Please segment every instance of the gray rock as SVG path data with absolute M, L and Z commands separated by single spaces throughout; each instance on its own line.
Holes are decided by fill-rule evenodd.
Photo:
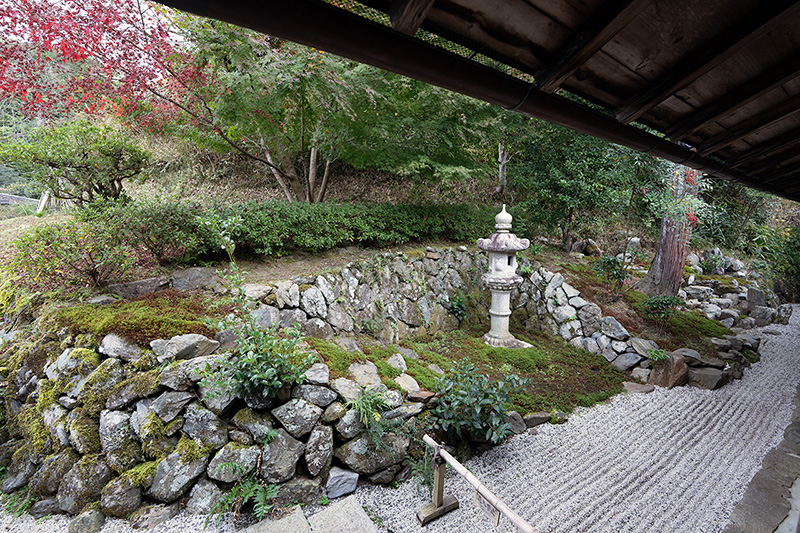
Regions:
M 261 451 L 258 446 L 244 446 L 234 443 L 228 443 L 215 455 L 208 465 L 207 474 L 209 478 L 226 483 L 233 483 L 245 477 L 255 470 Z M 225 468 L 221 467 L 225 463 L 234 463 L 239 465 L 240 469 Z
M 187 406 L 185 417 L 185 423 L 183 427 L 183 431 L 192 438 L 216 449 L 220 449 L 228 443 L 227 430 L 228 428 L 225 422 L 212 412 L 196 403 Z
M 331 404 L 338 396 L 334 391 L 324 386 L 310 385 L 300 385 L 293 388 L 292 393 L 292 398 L 298 398 L 303 399 L 323 408 Z
M 293 437 L 299 438 L 311 431 L 321 417 L 323 410 L 319 407 L 310 402 L 300 398 L 295 398 L 271 411 L 272 415 L 276 418 Z
M 99 511 L 91 509 L 87 509 L 69 522 L 67 529 L 67 533 L 99 533 L 105 524 L 106 517 Z
M 208 464 L 208 455 L 204 455 L 198 458 L 188 457 L 184 458 L 179 451 L 175 451 L 159 462 L 152 483 L 147 491 L 146 495 L 160 502 L 171 502 L 183 495 L 196 479 L 205 471 Z
M 766 300 L 765 293 L 761 290 L 750 286 L 747 290 L 747 308 L 748 312 L 752 313 L 757 307 L 766 307 Z
M 347 411 L 344 407 L 342 403 L 337 401 L 328 406 L 323 413 L 321 420 L 324 423 L 329 424 L 335 422 L 340 419 L 345 415 Z
M 126 476 L 122 476 L 116 478 L 111 481 L 102 489 L 100 501 L 102 510 L 105 515 L 122 518 L 126 517 L 138 509 L 141 504 L 141 499 L 142 491 L 141 487 L 135 484 Z
M 634 368 L 631 372 L 631 377 L 636 380 L 642 383 L 647 383 L 651 371 L 650 369 L 640 368 Z
M 658 349 L 658 344 L 651 340 L 648 340 L 636 337 L 630 338 L 630 345 L 633 350 L 640 355 L 645 356 L 647 355 L 647 351 L 651 349 Z
M 782 304 L 778 309 L 777 317 L 775 321 L 780 324 L 788 324 L 793 311 L 793 307 L 789 304 Z
M 208 267 L 193 267 L 176 271 L 172 275 L 172 288 L 179 290 L 191 290 L 200 289 L 211 290 L 215 292 L 220 292 L 224 289 L 222 280 L 214 268 Z
M 169 286 L 169 279 L 166 275 L 142 280 L 124 283 L 107 285 L 107 289 L 112 293 L 127 299 L 133 299 L 138 298 L 146 294 L 157 292 L 166 288 Z
M 269 285 L 263 284 L 247 283 L 243 284 L 242 288 L 246 297 L 255 301 L 261 300 L 267 296 L 272 292 L 273 288 Z
M 189 498 L 186 505 L 186 512 L 190 514 L 196 514 L 203 515 L 210 514 L 212 510 L 223 496 L 223 491 L 214 483 L 206 478 L 202 478 L 193 486 L 189 494 Z
M 692 349 L 686 348 L 681 348 L 672 353 L 677 353 L 683 356 L 686 362 L 689 367 L 708 366 L 715 367 L 721 369 L 725 368 L 726 362 L 720 359 L 704 356 Z
M 342 401 L 346 403 L 360 398 L 363 393 L 363 387 L 354 381 L 344 378 L 336 378 L 330 382 L 330 387 L 338 394 Z
M 389 409 L 394 409 L 401 406 L 403 403 L 403 396 L 399 391 L 393 390 L 388 390 L 383 392 L 384 399 Z M 413 391 L 408 394 L 408 400 L 411 402 L 427 402 L 430 398 L 427 391 L 417 390 L 419 391 Z M 423 395 L 420 397 L 416 397 L 416 395 Z
M 132 528 L 150 530 L 178 515 L 180 511 L 180 507 L 178 503 L 170 505 L 165 505 L 159 504 L 146 506 L 139 509 L 134 514 L 130 516 L 129 521 Z
M 104 410 L 101 414 L 99 432 L 102 448 L 106 455 L 106 459 L 110 467 L 118 472 L 127 470 L 143 459 L 141 447 L 133 438 L 133 432 L 129 423 L 130 415 L 119 411 L 112 411 Z
M 208 355 L 185 360 L 178 361 L 171 364 L 160 373 L 158 382 L 161 385 L 177 391 L 185 391 L 191 388 L 203 378 L 202 372 L 206 370 L 213 371 L 218 370 L 223 355 Z
M 106 409 L 111 410 L 118 410 L 126 407 L 143 397 L 150 396 L 158 392 L 160 388 L 158 381 L 157 371 L 151 372 L 139 372 L 135 373 L 129 378 L 118 384 L 111 392 L 105 404 Z
M 635 366 L 645 358 L 636 353 L 632 352 L 626 352 L 619 355 L 611 364 L 620 370 L 626 371 Z
M 381 471 L 380 471 L 373 475 L 368 478 L 372 483 L 387 485 L 393 481 L 400 470 L 400 465 L 393 465 Z
M 570 306 L 576 309 L 583 308 L 590 303 L 579 296 L 575 296 L 570 298 L 568 302 Z
M 334 335 L 334 331 L 328 323 L 319 318 L 311 318 L 302 325 L 302 333 L 306 336 L 323 339 L 331 339 Z
M 142 350 L 134 343 L 113 333 L 104 336 L 97 351 L 102 354 L 124 360 L 130 362 L 136 362 L 142 354 Z
M 249 408 L 244 408 L 237 412 L 232 419 L 232 422 L 238 427 L 248 432 L 256 442 L 260 442 L 267 436 L 272 434 L 274 430 L 268 415 L 262 415 Z
M 108 358 L 101 363 L 81 384 L 68 394 L 86 405 L 94 397 L 104 397 L 108 395 L 116 385 L 123 381 L 127 376 L 120 360 L 113 358 Z
M 305 459 L 308 471 L 312 476 L 316 476 L 330 465 L 333 454 L 333 432 L 330 426 L 318 425 L 312 431 L 309 437 L 307 445 L 305 449 Z
M 23 445 L 23 448 L 14 453 L 5 478 L 0 489 L 5 493 L 11 493 L 25 486 L 36 472 L 37 464 L 41 461 L 41 457 L 32 451 L 27 445 Z
M 279 309 L 288 308 L 297 308 L 300 304 L 300 299 L 299 286 L 291 281 L 281 281 L 276 284 L 276 302 Z
M 305 373 L 305 379 L 309 384 L 316 385 L 328 385 L 329 381 L 329 375 L 330 375 L 328 366 L 324 363 L 314 363 Z
M 549 422 L 551 418 L 551 414 L 544 412 L 538 412 L 526 414 L 523 418 L 526 428 L 530 428 Z
M 280 310 L 275 307 L 267 305 L 261 305 L 249 313 L 254 319 L 256 326 L 263 329 L 270 329 L 278 325 Z
M 42 413 L 42 420 L 45 426 L 49 431 L 54 440 L 62 446 L 67 446 L 69 443 L 69 438 L 66 423 L 67 410 L 62 407 L 58 404 L 51 404 L 44 409 Z
M 399 352 L 393 355 L 386 361 L 388 365 L 401 371 L 401 372 L 405 372 L 408 368 L 406 363 L 403 357 Z
M 32 494 L 42 497 L 52 496 L 57 494 L 59 488 L 62 480 L 80 458 L 79 454 L 70 448 L 67 448 L 47 458 L 31 477 L 28 486 Z
M 186 392 L 165 392 L 153 401 L 149 408 L 166 423 L 170 422 L 176 418 L 187 405 L 193 401 L 195 397 L 192 393 Z
M 437 365 L 433 364 L 429 364 L 426 368 L 436 374 L 443 375 L 446 373 Z
M 346 443 L 336 451 L 335 456 L 351 469 L 356 472 L 364 474 L 372 474 L 402 461 L 405 457 L 409 443 L 408 438 L 390 433 L 386 433 L 383 438 L 383 445 L 379 446 L 371 440 L 369 436 L 363 434 Z
M 219 342 L 208 338 L 199 334 L 186 334 L 171 338 L 162 348 L 151 345 L 160 363 L 183 359 L 190 359 L 209 355 L 215 351 L 219 346 Z
M 275 437 L 264 449 L 262 454 L 261 471 L 258 475 L 270 483 L 280 483 L 288 480 L 295 474 L 297 463 L 303 453 L 305 448 L 304 444 L 294 439 L 284 429 L 279 429 Z
M 688 385 L 704 389 L 713 390 L 720 388 L 726 384 L 729 380 L 729 376 L 722 369 L 707 367 L 690 367 L 688 373 Z
M 367 387 L 373 385 L 378 385 L 382 383 L 375 364 L 369 361 L 358 363 L 352 363 L 348 369 L 349 375 L 357 384 L 363 387 Z
M 327 307 L 324 295 L 320 289 L 312 286 L 303 292 L 301 296 L 301 305 L 304 311 L 311 317 L 326 318 L 327 316 Z
M 29 514 L 36 520 L 55 515 L 62 514 L 63 512 L 58 506 L 57 499 L 53 497 L 40 500 L 34 503 L 28 511 Z
M 600 331 L 602 325 L 601 321 L 602 317 L 602 311 L 598 305 L 591 303 L 578 309 L 577 313 L 584 335 L 589 336 L 598 331 Z
M 60 485 L 57 497 L 59 506 L 62 510 L 71 514 L 77 514 L 88 504 L 98 499 L 102 489 L 110 480 L 113 474 L 107 463 L 96 456 L 85 456 L 72 467 L 66 475 Z
M 684 288 L 684 290 L 689 298 L 697 300 L 701 302 L 708 300 L 713 294 L 713 290 L 712 288 L 700 285 L 691 285 Z
M 297 327 L 302 330 L 303 325 L 307 322 L 308 318 L 305 312 L 300 309 L 285 309 L 280 312 L 278 322 L 281 329 Z
M 356 490 L 359 474 L 350 470 L 340 468 L 334 465 L 330 471 L 326 487 L 327 496 L 332 499 L 353 493 Z
M 750 317 L 747 317 L 740 320 L 737 325 L 739 329 L 752 329 L 756 327 L 756 323 L 754 319 Z
M 365 427 L 361 420 L 359 412 L 353 409 L 347 411 L 339 420 L 336 425 L 337 430 L 342 439 L 347 440 L 351 439 L 363 431 Z
M 318 504 L 323 494 L 321 480 L 319 477 L 309 478 L 302 476 L 297 476 L 292 479 L 278 486 L 278 494 L 275 500 L 275 506 L 286 506 L 296 503 L 294 502 L 313 505 Z M 275 533 L 287 531 L 302 533 L 295 528 L 284 529 L 281 522 L 281 527 Z M 305 518 L 303 518 L 303 524 L 306 525 Z
M 524 420 L 520 414 L 516 411 L 509 411 L 508 414 L 508 420 L 507 420 L 510 425 L 511 431 L 515 434 L 519 434 L 523 433 L 527 430 L 527 426 Z
M 621 341 L 612 341 L 611 343 L 611 347 L 614 351 L 618 353 L 622 353 L 626 351 L 628 347 L 628 343 Z
M 670 352 L 668 360 L 654 366 L 648 378 L 648 383 L 658 386 L 669 388 L 685 384 L 688 378 L 688 367 L 683 356 L 680 353 Z
M 765 326 L 775 321 L 777 317 L 777 311 L 771 307 L 761 306 L 757 306 L 750 312 L 750 318 L 754 319 L 757 327 Z
M 601 319 L 601 332 L 612 339 L 623 341 L 627 341 L 630 337 L 630 335 L 626 329 L 612 316 L 606 316 Z
M 334 303 L 329 306 L 327 316 L 327 322 L 338 331 L 344 331 L 348 332 L 353 331 L 354 326 L 354 322 L 351 316 L 347 313 L 342 305 L 338 303 Z
M 411 392 L 420 390 L 418 383 L 412 377 L 405 373 L 403 373 L 393 379 L 401 388 L 403 390 L 407 392 Z
M 628 393 L 649 393 L 654 391 L 654 386 L 650 384 L 645 384 L 629 382 L 623 382 L 623 386 Z
M 95 454 L 101 452 L 101 445 L 99 435 L 99 423 L 87 413 L 85 409 L 79 408 L 72 411 L 69 416 L 69 439 L 70 443 L 76 451 L 82 455 Z
M 423 411 L 424 403 L 418 403 L 410 402 L 404 404 L 399 407 L 390 410 L 383 413 L 383 418 L 389 420 L 397 419 L 401 420 L 410 418 L 419 414 Z
M 573 320 L 577 315 L 577 310 L 573 307 L 569 305 L 563 305 L 556 308 L 555 309 L 552 314 L 553 317 L 559 325 L 567 321 Z

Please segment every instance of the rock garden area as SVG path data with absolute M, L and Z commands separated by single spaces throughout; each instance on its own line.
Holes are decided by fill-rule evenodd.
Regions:
M 598 531 L 627 529 L 622 504 L 652 493 L 651 473 L 665 471 L 670 484 L 687 488 L 680 468 L 667 468 L 674 446 L 732 484 L 708 520 L 720 526 L 780 430 L 787 410 L 784 393 L 753 411 L 755 392 L 794 384 L 786 357 L 776 364 L 758 362 L 773 335 L 791 319 L 792 306 L 783 305 L 750 274 L 715 251 L 705 253 L 722 271 L 707 277 L 694 257 L 688 259 L 679 300 L 656 301 L 632 290 L 613 296 L 602 261 L 578 252 L 567 254 L 542 242 L 517 257 L 523 282 L 511 295 L 511 332 L 532 346 L 524 349 L 492 348 L 480 340 L 489 327 L 490 294 L 479 279 L 488 267 L 487 256 L 472 245 L 432 246 L 373 252 L 333 269 L 321 258 L 318 268 L 284 280 L 273 264 L 269 280 L 260 269 L 190 267 L 139 280 L 107 285 L 103 293 L 84 293 L 79 300 L 41 305 L 36 296 L 7 289 L 7 321 L 0 370 L 4 377 L 3 502 L 12 528 L 78 532 L 140 528 L 173 531 L 202 526 L 223 531 L 258 520 L 279 518 L 292 504 L 303 503 L 309 514 L 354 491 L 378 526 L 394 531 L 419 531 L 414 514 L 425 502 L 431 462 L 420 437 L 428 431 L 447 441 L 476 474 L 539 527 L 555 531 L 586 530 L 605 512 L 616 517 Z M 722 455 L 739 459 L 729 473 L 723 457 L 710 458 L 704 434 L 727 435 L 744 426 L 760 428 L 757 437 Z M 472 532 L 485 527 L 473 512 L 465 509 L 425 529 L 460 530 L 466 511 Z M 588 494 L 605 502 L 573 509 Z M 526 485 L 524 480 L 540 483 L 543 472 L 556 485 Z M 463 501 L 469 491 L 450 475 Z M 604 465 L 588 478 L 582 474 Z M 668 519 L 657 513 L 652 523 Z

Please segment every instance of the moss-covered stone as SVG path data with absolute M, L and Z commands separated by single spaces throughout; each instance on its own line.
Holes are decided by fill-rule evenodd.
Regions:
M 145 350 L 140 356 L 137 360 L 132 363 L 132 365 L 136 370 L 140 372 L 145 372 L 157 368 L 159 365 L 156 354 L 151 350 Z
M 144 488 L 148 488 L 152 482 L 157 468 L 160 461 L 160 459 L 147 462 L 141 463 L 126 471 L 120 476 L 129 480 L 133 484 Z
M 102 362 L 89 376 L 77 396 L 77 400 L 82 403 L 87 412 L 91 415 L 96 417 L 105 406 L 105 404 L 113 388 L 119 383 L 125 379 L 125 372 L 120 361 L 116 359 L 110 358 Z
M 77 451 L 82 454 L 95 454 L 100 452 L 102 447 L 99 432 L 99 426 L 96 420 L 92 418 L 84 408 L 77 408 L 70 413 L 70 425 L 69 423 L 70 442 Z
M 175 450 L 181 457 L 184 462 L 188 463 L 207 458 L 214 449 L 214 445 L 205 445 L 187 436 L 183 436 L 180 440 Z

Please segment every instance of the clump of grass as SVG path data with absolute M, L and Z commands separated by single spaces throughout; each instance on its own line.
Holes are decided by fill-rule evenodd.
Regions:
M 146 295 L 135 300 L 104 305 L 83 304 L 58 310 L 56 317 L 58 325 L 77 331 L 90 333 L 100 336 L 113 332 L 145 346 L 153 339 L 166 338 L 189 333 L 196 333 L 211 337 L 216 333 L 205 324 L 205 318 L 218 319 L 225 314 L 226 308 L 222 302 L 210 300 L 204 293 L 168 290 Z

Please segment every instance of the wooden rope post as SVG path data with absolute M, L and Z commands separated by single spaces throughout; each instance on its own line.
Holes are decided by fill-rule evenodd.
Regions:
M 459 502 L 452 494 L 444 495 L 444 477 L 446 466 L 446 460 L 441 456 L 442 446 L 434 442 L 432 446 L 434 451 L 433 461 L 434 474 L 433 485 L 432 502 L 418 510 L 417 517 L 422 526 L 433 520 L 459 507 Z
M 417 516 L 422 525 L 458 507 L 458 501 L 450 494 L 442 496 L 443 492 L 445 462 L 451 465 L 455 471 L 467 480 L 484 500 L 507 518 L 521 531 L 525 533 L 540 533 L 490 491 L 470 472 L 454 458 L 439 444 L 428 435 L 424 435 L 423 441 L 434 449 L 434 485 L 433 502 L 418 511 Z M 437 506 L 437 489 L 442 499 L 438 501 L 441 505 Z M 454 505 L 448 508 L 448 504 Z

